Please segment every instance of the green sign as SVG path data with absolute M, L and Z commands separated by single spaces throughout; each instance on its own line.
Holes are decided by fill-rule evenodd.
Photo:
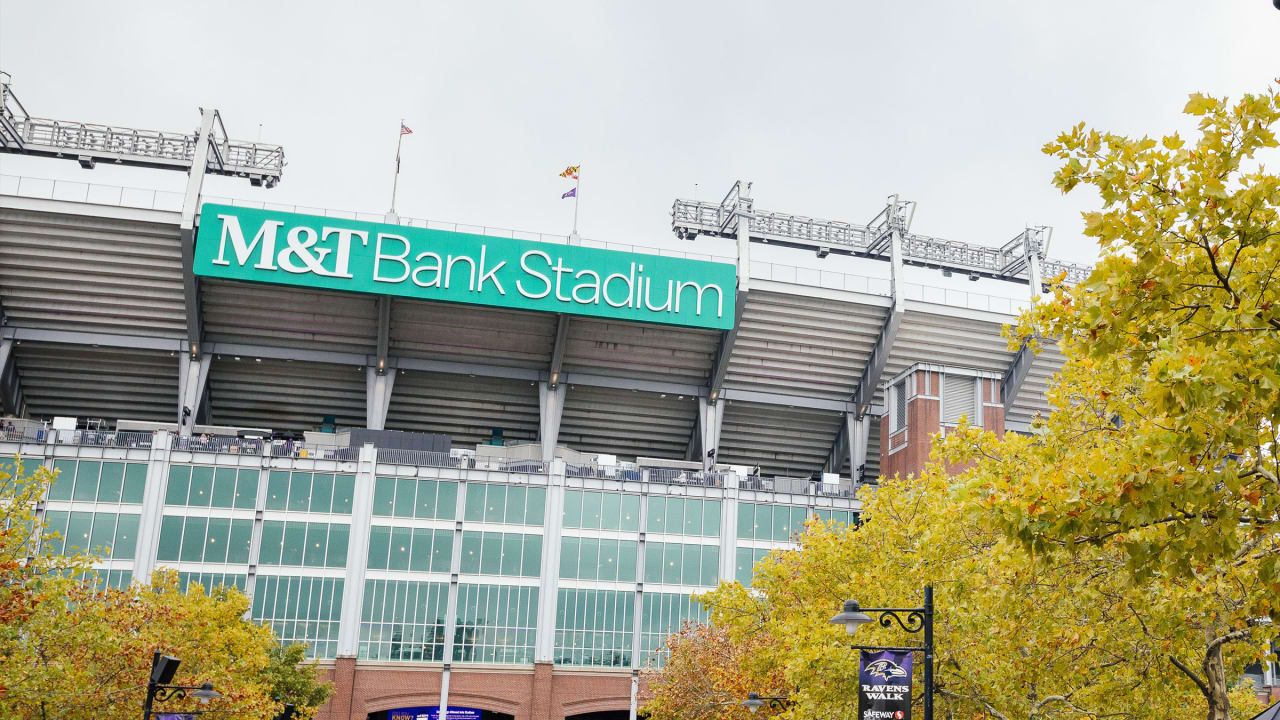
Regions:
M 733 327 L 736 280 L 734 265 L 530 241 L 205 203 L 202 207 L 193 271 L 198 276 L 407 297 L 724 330 Z

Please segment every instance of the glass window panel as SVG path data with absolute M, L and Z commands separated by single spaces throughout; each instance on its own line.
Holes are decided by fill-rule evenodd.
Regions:
M 202 504 L 207 506 L 228 508 L 232 506 L 234 500 L 236 472 L 234 468 L 196 468 L 193 472 L 193 479 L 196 472 L 203 471 L 212 471 L 212 485 L 208 501 Z
M 667 532 L 665 519 L 667 512 L 667 505 L 666 498 L 661 496 L 651 495 L 648 499 L 647 517 L 646 528 L 648 532 L 664 533 Z
M 287 506 L 289 475 L 288 471 L 271 470 L 269 474 L 265 510 L 285 510 Z
M 416 505 L 414 515 L 419 518 L 434 518 L 436 510 L 436 489 L 437 483 L 433 480 L 418 480 L 416 494 L 417 494 Z
M 718 546 L 704 545 L 701 548 L 701 568 L 700 585 L 716 585 L 718 581 Z
M 312 479 L 311 473 L 299 472 L 290 473 L 289 487 L 288 510 L 293 511 L 305 511 L 309 510 Z
M 281 555 L 281 565 L 292 566 L 298 566 L 302 565 L 305 544 L 306 524 L 302 522 L 286 522 Z
M 92 552 L 105 559 L 112 558 L 112 545 L 114 541 L 116 514 L 99 512 L 94 514 L 94 521 L 89 546 Z
M 537 535 L 525 535 L 523 541 L 523 554 L 521 575 L 528 577 L 539 577 L 541 573 L 542 557 L 542 537 Z
M 618 541 L 611 539 L 602 539 L 599 544 L 599 574 L 598 579 L 606 581 L 616 581 L 618 577 Z
M 599 540 L 592 538 L 582 538 L 580 546 L 579 573 L 579 578 L 586 580 L 596 580 L 599 576 Z
M 582 512 L 583 526 L 585 528 L 597 529 L 601 527 L 601 517 L 602 493 L 594 492 L 583 492 L 583 508 Z
M 401 477 L 396 480 L 395 496 L 392 514 L 397 517 L 413 517 L 417 483 L 417 479 L 410 477 Z
M 522 551 L 522 543 L 524 536 L 518 533 L 505 533 L 502 538 L 501 574 L 516 576 L 520 575 L 523 558 Z
M 101 478 L 97 498 L 99 502 L 120 502 L 123 484 L 124 464 L 117 462 L 104 462 L 102 466 Z
M 123 488 L 121 502 L 142 504 L 144 494 L 147 471 L 147 465 L 139 463 L 128 463 L 125 468 Z
M 431 562 L 431 545 L 433 534 L 430 529 L 416 528 L 412 530 L 412 543 L 409 570 L 424 572 L 429 570 Z
M 328 523 L 307 522 L 307 534 L 304 553 L 304 565 L 310 567 L 323 567 L 325 563 L 325 556 L 328 539 Z
M 620 512 L 621 496 L 616 493 L 604 493 L 602 496 L 602 506 L 601 511 L 602 523 L 602 529 L 612 530 L 616 530 L 620 529 Z
M 204 545 L 206 539 L 205 532 L 207 525 L 207 519 L 198 517 L 188 517 L 185 523 L 183 535 L 182 549 L 180 559 L 185 562 L 199 562 L 203 560 Z
M 627 494 L 621 496 L 620 522 L 619 529 L 625 531 L 633 531 L 638 530 L 639 504 L 640 496 Z
M 736 562 L 735 579 L 741 584 L 746 587 L 751 587 L 751 578 L 753 565 L 751 548 L 745 548 L 739 547 L 736 551 Z
M 539 487 L 532 487 L 528 489 L 526 502 L 525 519 L 525 524 L 541 526 L 544 525 L 545 509 L 545 498 L 546 492 L 545 488 Z
M 462 534 L 461 560 L 460 573 L 478 573 L 480 569 L 482 542 L 482 532 L 467 531 Z
M 580 544 L 579 538 L 573 537 L 562 537 L 562 546 L 560 556 L 560 572 L 559 577 L 569 579 L 578 579 L 578 564 Z
M 682 558 L 681 583 L 687 585 L 696 585 L 700 584 L 701 575 L 700 570 L 701 554 L 699 545 L 687 544 L 682 546 Z
M 327 513 L 331 511 L 334 485 L 334 475 L 325 473 L 316 473 L 313 477 L 311 490 L 310 505 L 310 511 L 316 513 Z
M 72 499 L 78 501 L 92 501 L 96 499 L 101 466 L 100 462 L 80 461 L 77 468 L 75 485 Z
M 435 530 L 432 546 L 432 554 L 431 571 L 436 572 L 451 572 L 454 533 L 450 530 Z
M 717 500 L 703 500 L 703 518 L 702 533 L 707 536 L 716 537 L 720 536 L 720 523 L 721 501 Z
M 42 534 L 51 535 L 56 533 L 58 537 L 48 539 L 44 546 L 48 554 L 57 555 L 62 554 L 63 546 L 66 536 L 68 517 L 69 513 L 65 511 L 47 510 L 42 528 Z
M 807 508 L 801 507 L 791 507 L 791 532 L 797 534 L 803 532 L 805 520 L 808 512 Z
M 177 561 L 179 557 L 183 525 L 183 518 L 179 516 L 164 515 L 162 519 L 160 538 L 157 554 L 157 559 L 161 561 Z
M 663 553 L 663 570 L 662 574 L 663 582 L 669 584 L 679 584 L 681 581 L 681 574 L 682 546 L 677 543 L 669 543 L 665 545 Z
M 340 474 L 335 476 L 332 513 L 351 514 L 352 502 L 354 490 L 354 476 L 347 474 Z
M 328 529 L 328 546 L 326 562 L 326 567 L 345 567 L 349 543 L 350 525 L 343 523 L 331 523 Z
M 502 546 L 502 533 L 485 532 L 483 536 L 480 573 L 485 574 L 500 574 Z
M 576 490 L 566 490 L 563 517 L 563 527 L 577 528 L 581 527 L 582 507 L 582 491 Z
M 370 539 L 368 563 L 368 569 L 386 569 L 389 552 L 391 528 L 386 526 L 372 526 L 370 533 Z
M 468 487 L 465 503 L 464 520 L 476 522 L 483 520 L 484 514 L 486 485 L 481 484 L 475 484 Z
M 528 498 L 529 492 L 527 488 L 518 486 L 507 487 L 505 521 L 514 524 L 537 524 L 540 519 L 540 515 L 536 516 L 529 514 Z
M 690 535 L 699 535 L 703 534 L 702 520 L 703 520 L 703 500 L 694 498 L 683 499 L 684 519 L 684 533 Z
M 54 467 L 57 475 L 48 493 L 48 500 L 70 500 L 72 496 L 76 470 L 76 460 L 54 460 Z
M 228 543 L 227 563 L 242 564 L 248 563 L 253 525 L 253 520 L 237 519 L 232 521 Z
M 225 563 L 228 551 L 228 542 L 231 522 L 230 518 L 209 518 L 204 545 L 204 562 L 217 563 Z
M 771 539 L 774 533 L 772 507 L 769 505 L 761 503 L 755 505 L 753 537 L 757 539 Z
M 738 502 L 738 518 L 737 537 L 741 539 L 754 539 L 755 535 L 755 504 L 750 503 Z
M 457 515 L 457 483 L 453 482 L 439 481 L 437 491 L 437 496 L 436 517 L 450 519 L 455 519 Z
M 237 482 L 232 506 L 241 509 L 254 509 L 256 505 L 256 500 L 260 471 L 254 470 L 240 469 L 237 474 Z
M 117 520 L 113 548 L 113 559 L 131 559 L 135 557 L 140 516 L 136 514 L 121 514 Z
M 666 499 L 666 509 L 664 523 L 666 528 L 665 532 L 676 534 L 684 533 L 684 519 L 686 500 L 682 498 L 670 497 Z
M 192 468 L 190 486 L 186 504 L 198 507 L 208 507 L 211 501 L 214 470 L 210 467 L 196 466 Z
M 791 520 L 790 509 L 784 506 L 773 506 L 772 525 L 773 530 L 772 539 L 776 541 L 784 541 L 789 539 L 791 535 Z
M 618 580 L 625 582 L 634 582 L 636 579 L 636 567 L 638 542 L 629 540 L 623 540 L 619 542 L 618 559 Z
M 407 570 L 409 566 L 409 556 L 411 548 L 411 529 L 397 527 L 392 529 L 390 552 L 388 563 L 388 570 Z
M 661 583 L 663 572 L 663 555 L 664 543 L 648 542 L 645 547 L 644 583 Z
M 262 538 L 259 559 L 259 565 L 279 565 L 280 563 L 283 546 L 284 522 L 268 520 L 263 522 Z
M 505 522 L 507 487 L 503 485 L 493 485 L 486 488 L 484 512 L 483 518 L 485 522 L 498 523 Z M 519 522 L 518 518 L 511 522 Z

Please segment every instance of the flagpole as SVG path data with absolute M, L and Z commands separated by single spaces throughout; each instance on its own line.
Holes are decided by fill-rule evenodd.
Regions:
M 400 169 L 400 155 L 403 136 L 404 121 L 402 117 L 398 131 L 398 140 L 397 145 L 395 173 L 393 179 L 393 191 L 390 212 L 395 215 L 396 209 L 396 201 L 398 186 L 398 176 Z
M 575 204 L 575 208 L 572 234 L 571 232 L 571 237 L 576 238 L 578 235 L 578 205 L 580 198 L 579 190 L 580 186 L 580 179 L 581 171 L 580 166 L 578 172 L 576 173 L 574 194 Z

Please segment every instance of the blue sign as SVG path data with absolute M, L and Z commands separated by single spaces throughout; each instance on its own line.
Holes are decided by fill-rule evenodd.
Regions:
M 395 709 L 388 711 L 388 720 L 440 720 L 439 706 L 420 706 Z M 446 720 L 481 720 L 482 710 L 475 708 L 448 706 Z

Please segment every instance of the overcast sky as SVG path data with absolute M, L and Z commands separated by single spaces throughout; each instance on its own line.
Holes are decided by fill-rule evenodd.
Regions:
M 398 211 L 410 216 L 567 234 L 574 214 L 560 170 L 582 164 L 580 230 L 590 238 L 646 245 L 679 245 L 670 232 L 669 209 L 676 196 L 718 200 L 738 177 L 753 181 L 757 208 L 858 222 L 869 220 L 891 192 L 918 202 L 914 231 L 997 246 L 1031 223 L 1056 227 L 1051 255 L 1080 262 L 1093 259 L 1093 245 L 1082 238 L 1079 212 L 1097 201 L 1086 193 L 1063 197 L 1049 183 L 1055 163 L 1039 151 L 1045 142 L 1077 121 L 1136 135 L 1190 129 L 1180 112 L 1189 91 L 1234 95 L 1263 88 L 1280 74 L 1280 13 L 1269 0 L 926 2 L 597 2 L 481 3 L 59 2 L 0 0 L 0 68 L 11 74 L 17 95 L 33 115 L 162 130 L 191 131 L 200 105 L 218 107 L 233 138 L 283 143 L 289 161 L 282 183 L 271 191 L 252 189 L 245 180 L 212 179 L 206 193 L 380 213 L 388 209 L 399 118 L 415 132 L 405 139 Z M 9 174 L 179 190 L 184 175 L 107 166 L 85 172 L 74 163 L 0 155 L 0 171 Z

